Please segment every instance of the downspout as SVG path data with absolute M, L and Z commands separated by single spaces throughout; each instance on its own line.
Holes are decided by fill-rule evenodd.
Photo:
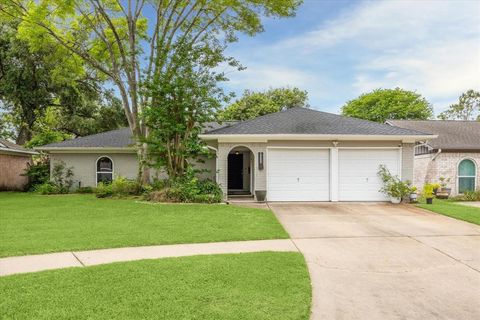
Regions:
M 436 157 L 438 157 L 442 151 L 442 149 L 438 149 L 438 150 L 432 158 L 432 161 L 435 161 Z

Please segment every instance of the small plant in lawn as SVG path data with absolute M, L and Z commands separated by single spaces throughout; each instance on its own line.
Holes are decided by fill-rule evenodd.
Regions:
M 388 169 L 385 165 L 380 165 L 377 174 L 381 179 L 383 183 L 383 187 L 379 191 L 390 197 L 392 203 L 400 203 L 402 199 L 410 195 L 412 191 L 411 182 L 407 181 L 403 181 L 397 176 L 392 175 Z

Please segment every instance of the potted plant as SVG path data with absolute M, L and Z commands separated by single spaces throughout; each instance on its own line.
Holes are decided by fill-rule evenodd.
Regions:
M 432 204 L 433 203 L 434 189 L 434 185 L 432 184 L 425 184 L 423 188 L 423 195 L 426 199 L 426 203 L 428 204 Z
M 411 203 L 416 203 L 418 198 L 417 189 L 417 187 L 413 186 L 410 189 L 410 193 L 409 198 Z
M 390 197 L 391 203 L 395 204 L 399 204 L 402 200 L 404 198 L 409 195 L 410 191 L 410 181 L 403 182 L 398 176 L 393 176 L 385 166 L 381 165 L 377 174 L 381 179 L 384 185 L 379 191 Z
M 432 183 L 431 185 L 433 189 L 433 194 L 436 195 L 438 190 L 442 187 L 441 186 L 439 183 Z
M 446 199 L 448 199 L 451 193 L 451 188 L 447 188 L 448 183 L 450 182 L 450 178 L 440 177 L 439 179 L 440 181 L 439 186 L 440 184 L 440 188 L 435 193 L 437 198 Z

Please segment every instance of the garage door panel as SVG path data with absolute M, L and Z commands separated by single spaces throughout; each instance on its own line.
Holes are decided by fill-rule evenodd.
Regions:
M 268 185 L 267 197 L 269 201 L 329 201 L 329 151 L 316 149 L 312 150 L 308 149 L 273 149 L 268 151 L 268 174 L 267 181 Z
M 339 150 L 339 170 L 338 174 L 339 188 L 339 201 L 383 201 L 388 200 L 379 190 L 383 185 L 381 180 L 377 175 L 378 169 L 381 164 L 385 165 L 393 175 L 398 175 L 399 159 L 399 154 L 398 149 L 380 149 L 376 150 L 364 149 L 346 149 L 344 150 Z

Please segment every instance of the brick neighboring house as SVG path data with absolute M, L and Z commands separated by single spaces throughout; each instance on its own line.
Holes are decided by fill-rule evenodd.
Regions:
M 452 188 L 452 194 L 457 195 L 465 191 L 480 189 L 480 121 L 429 120 L 425 121 L 401 120 L 390 120 L 386 122 L 393 126 L 430 133 L 438 135 L 438 138 L 422 142 L 417 142 L 415 147 L 414 168 L 414 177 L 413 184 L 421 189 L 425 183 L 429 183 L 439 182 L 440 177 L 449 178 L 448 187 Z
M 38 153 L 36 151 L 29 150 L 8 141 L 4 139 L 0 139 L 0 191 L 4 191 L 23 190 L 28 181 L 27 177 L 22 175 L 25 171 L 25 170 L 31 162 L 31 156 Z

